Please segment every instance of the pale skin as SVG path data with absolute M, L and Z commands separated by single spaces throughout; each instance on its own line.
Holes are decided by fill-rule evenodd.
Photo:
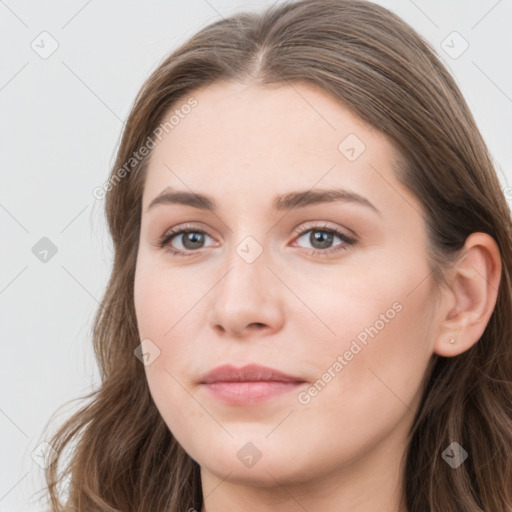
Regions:
M 422 380 L 432 355 L 456 357 L 479 340 L 494 309 L 502 266 L 496 242 L 484 233 L 474 233 L 467 239 L 458 262 L 448 275 L 448 284 L 437 297 L 427 260 L 425 225 L 420 201 L 396 179 L 391 164 L 398 154 L 390 141 L 320 89 L 306 84 L 272 86 L 219 82 L 192 93 L 199 104 L 154 147 L 143 192 L 141 228 L 135 280 L 135 302 L 140 339 L 150 339 L 161 353 L 145 370 L 152 396 L 172 434 L 201 468 L 204 504 L 201 512 L 249 512 L 321 510 L 325 512 L 404 512 L 399 496 L 406 437 L 421 396 Z M 303 377 L 306 382 L 300 390 L 282 394 L 256 405 L 228 406 L 211 397 L 197 381 L 203 373 L 225 362 L 239 367 L 253 362 Z M 366 198 L 377 210 L 360 203 L 344 201 L 327 202 L 278 211 L 271 206 L 275 196 L 292 192 L 344 188 Z M 214 212 L 182 204 L 160 204 L 147 211 L 149 204 L 167 187 L 208 195 L 218 206 Z M 396 304 L 402 306 L 339 371 L 332 370 L 337 357 L 346 353 L 355 338 Z M 202 245 L 187 244 L 186 235 L 177 234 L 167 246 L 190 254 L 182 258 L 156 246 L 159 237 L 186 224 L 204 237 Z M 338 145 L 351 133 L 366 145 L 364 151 L 352 162 Z M 331 367 L 331 380 L 307 404 L 298 401 L 298 391 L 307 391 Z M 249 441 L 257 447 L 262 457 L 250 468 L 236 456 Z M 331 243 L 323 246 L 311 236 L 327 232 L 330 228 L 358 240 L 352 245 L 333 234 Z M 243 240 L 248 253 L 263 250 L 250 264 L 236 251 Z

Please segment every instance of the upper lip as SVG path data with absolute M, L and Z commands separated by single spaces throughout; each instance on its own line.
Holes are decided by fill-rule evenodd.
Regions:
M 237 382 L 260 381 L 293 382 L 305 382 L 301 378 L 287 374 L 276 369 L 255 364 L 250 364 L 240 368 L 237 368 L 231 365 L 226 364 L 217 367 L 203 375 L 200 381 L 201 384 L 208 384 L 218 382 Z

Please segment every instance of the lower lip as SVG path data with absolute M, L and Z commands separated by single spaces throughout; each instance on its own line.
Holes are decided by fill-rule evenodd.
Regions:
M 261 402 L 282 394 L 295 390 L 303 384 L 303 382 L 260 381 L 254 381 L 250 382 L 219 382 L 207 384 L 202 384 L 213 396 L 221 401 L 231 405 L 248 405 Z

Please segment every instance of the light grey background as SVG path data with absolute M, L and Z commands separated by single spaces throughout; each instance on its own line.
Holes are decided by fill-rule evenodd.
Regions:
M 0 84 L 2 185 L 0 195 L 0 218 L 2 229 L 0 291 L 2 353 L 0 359 L 2 381 L 0 399 L 0 512 L 40 510 L 33 495 L 43 486 L 42 470 L 36 462 L 43 427 L 60 405 L 87 392 L 99 383 L 91 342 L 92 319 L 107 282 L 113 253 L 103 217 L 103 201 L 93 198 L 92 190 L 107 180 L 123 125 L 135 96 L 147 76 L 169 52 L 208 23 L 239 10 L 256 10 L 270 5 L 270 1 L 199 0 L 163 2 L 78 0 L 48 2 L 0 0 L 0 27 L 1 55 Z M 512 111 L 512 33 L 512 1 L 380 0 L 380 4 L 394 11 L 432 42 L 455 77 L 469 103 L 497 165 L 499 176 L 508 197 L 512 197 L 511 145 Z M 57 248 L 56 255 L 46 254 L 38 244 L 46 236 Z M 58 417 L 59 422 L 77 408 L 78 404 L 65 408 Z M 47 55 L 57 43 L 59 48 Z

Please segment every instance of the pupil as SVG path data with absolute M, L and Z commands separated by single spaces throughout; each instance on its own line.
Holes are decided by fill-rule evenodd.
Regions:
M 184 246 L 190 249 L 192 249 L 196 248 L 201 245 L 201 244 L 203 240 L 203 234 L 193 233 L 194 232 L 190 232 L 185 234 L 186 235 L 184 241 Z
M 332 241 L 333 234 L 331 233 L 324 232 L 318 231 L 314 231 L 311 235 L 311 242 L 314 247 L 316 242 L 320 242 L 320 247 L 318 248 L 329 248 L 329 246 Z

